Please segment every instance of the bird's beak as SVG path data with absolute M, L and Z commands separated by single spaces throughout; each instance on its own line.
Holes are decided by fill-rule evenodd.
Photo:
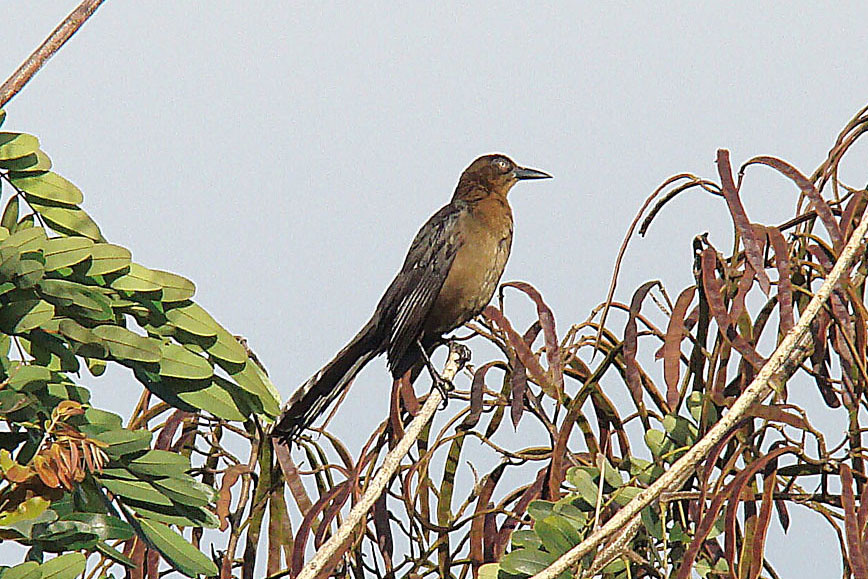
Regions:
M 518 167 L 514 171 L 514 175 L 517 180 L 542 179 L 548 178 L 552 178 L 551 175 L 542 171 L 530 168 Z

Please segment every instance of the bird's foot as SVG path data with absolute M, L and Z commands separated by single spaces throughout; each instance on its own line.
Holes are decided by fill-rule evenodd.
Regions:
M 423 346 L 421 341 L 417 340 L 417 344 L 420 350 L 427 369 L 432 379 L 432 387 L 440 393 L 443 403 L 442 408 L 445 409 L 448 404 L 449 393 L 455 389 L 454 384 L 441 375 L 434 366 L 427 352 Z M 469 350 L 466 346 L 450 342 L 450 353 L 454 347 L 459 347 L 465 349 L 459 351 L 462 358 L 465 356 L 469 359 Z

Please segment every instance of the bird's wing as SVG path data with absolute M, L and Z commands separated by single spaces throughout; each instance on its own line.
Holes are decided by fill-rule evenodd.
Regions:
M 387 314 L 383 320 L 388 338 L 387 354 L 390 368 L 394 369 L 409 349 L 416 347 L 416 342 L 421 336 L 424 324 L 449 272 L 457 251 L 463 241 L 459 233 L 458 221 L 461 215 L 461 208 L 451 204 L 444 207 L 429 219 L 417 234 L 411 245 L 403 266 L 384 296 Z

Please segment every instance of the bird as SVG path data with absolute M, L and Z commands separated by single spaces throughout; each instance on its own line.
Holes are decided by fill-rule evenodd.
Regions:
M 410 371 L 412 381 L 426 362 L 438 387 L 438 376 L 430 365 L 430 353 L 443 342 L 443 336 L 480 314 L 494 294 L 510 254 L 513 235 L 513 218 L 507 195 L 517 181 L 552 178 L 547 172 L 520 166 L 503 154 L 489 154 L 477 158 L 462 173 L 450 202 L 435 213 L 420 229 L 413 240 L 400 270 L 383 295 L 369 321 L 335 357 L 294 392 L 285 405 L 271 432 L 272 436 L 285 443 L 293 441 L 321 415 L 350 385 L 353 379 L 369 361 L 385 352 L 392 377 L 397 380 Z

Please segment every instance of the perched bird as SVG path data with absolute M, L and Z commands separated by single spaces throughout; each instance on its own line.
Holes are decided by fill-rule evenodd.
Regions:
M 493 154 L 479 157 L 462 173 L 451 201 L 432 216 L 415 236 L 401 269 L 382 297 L 371 319 L 339 353 L 291 396 L 272 432 L 273 436 L 288 442 L 313 423 L 350 384 L 359 371 L 374 357 L 386 352 L 391 375 L 397 380 L 410 370 L 413 378 L 445 334 L 462 325 L 481 312 L 493 296 L 510 253 L 513 231 L 513 220 L 507 194 L 519 180 L 551 178 L 546 172 L 518 166 L 505 155 Z

